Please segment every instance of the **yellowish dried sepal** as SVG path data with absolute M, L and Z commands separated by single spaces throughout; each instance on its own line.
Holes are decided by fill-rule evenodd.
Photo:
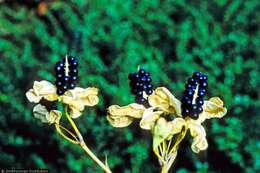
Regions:
M 207 119 L 216 118 L 222 118 L 225 114 L 226 116 L 227 110 L 225 106 L 224 108 L 224 104 L 222 100 L 218 97 L 213 97 L 206 101 L 205 102 L 203 106 L 203 112 L 200 114 L 198 122 L 202 123 L 203 122 Z
M 143 129 L 148 130 L 152 129 L 156 121 L 160 118 L 161 114 L 165 113 L 162 111 L 157 111 L 154 107 L 150 107 L 152 108 L 149 108 L 145 110 L 141 120 L 140 123 L 140 127 Z
M 148 97 L 149 104 L 153 107 L 157 107 L 161 109 L 163 111 L 167 113 L 171 113 L 175 114 L 179 116 L 181 116 L 181 103 L 178 99 L 174 97 L 168 89 L 164 87 L 157 87 L 153 94 Z
M 221 118 L 227 113 L 227 109 L 225 108 L 222 100 L 218 97 L 214 97 L 204 102 L 203 108 L 203 112 L 199 115 L 199 119 L 198 120 L 194 120 L 190 118 L 186 118 L 186 122 L 188 127 L 190 130 L 191 135 L 193 138 L 192 146 L 191 147 L 193 151 L 197 153 L 203 150 L 207 149 L 208 145 L 206 138 L 206 133 L 204 127 L 200 124 L 203 123 L 206 119 L 217 118 Z
M 145 110 L 145 108 L 144 106 L 139 104 L 134 103 L 126 106 L 121 107 L 117 105 L 113 105 L 108 108 L 108 112 L 107 119 L 113 127 L 125 127 L 131 124 L 135 118 L 136 119 L 141 118 Z
M 166 119 L 162 117 L 160 117 L 157 121 L 152 131 L 153 135 L 153 149 L 156 150 L 161 143 L 165 140 L 170 140 L 173 136 L 174 135 L 180 133 L 183 128 L 186 124 L 185 120 L 181 118 L 175 118 L 174 120 L 170 121 L 166 121 Z
M 72 90 L 68 90 L 65 94 L 61 96 L 61 100 L 63 103 L 68 105 L 70 109 L 69 112 L 71 117 L 74 118 L 78 118 L 81 114 L 81 113 L 84 109 L 85 106 L 93 106 L 97 104 L 99 100 L 97 94 L 98 96 L 98 89 L 92 87 L 84 89 L 79 87 L 77 87 Z
M 46 123 L 52 124 L 55 123 L 59 123 L 60 119 L 62 115 L 62 113 L 60 111 L 56 110 L 52 110 L 49 112 L 46 108 L 46 107 L 40 104 L 38 104 L 34 107 L 33 112 L 34 117 L 41 120 L 41 122 Z
M 206 133 L 204 127 L 200 124 L 198 124 L 190 122 L 186 124 L 188 124 L 188 126 L 189 130 L 190 128 L 190 133 L 193 138 L 192 144 L 191 146 L 192 150 L 196 153 L 201 152 L 199 151 L 207 149 L 208 145 L 206 138 Z
M 44 98 L 49 101 L 54 101 L 58 99 L 58 95 L 56 93 L 56 86 L 49 82 L 44 80 L 40 81 L 35 81 L 33 87 L 33 88 L 26 92 L 26 96 L 30 102 L 39 103 L 39 101 L 42 99 L 40 98 Z

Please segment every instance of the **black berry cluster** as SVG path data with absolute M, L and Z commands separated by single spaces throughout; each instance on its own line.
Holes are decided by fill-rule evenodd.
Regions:
M 67 56 L 69 57 L 64 58 L 60 61 L 56 63 L 55 67 L 56 77 L 56 82 L 55 82 L 57 89 L 57 94 L 60 95 L 64 94 L 67 90 L 75 88 L 78 78 L 78 71 L 77 66 L 78 68 L 78 63 L 76 57 L 72 56 Z
M 204 103 L 203 98 L 207 91 L 207 75 L 205 75 L 200 72 L 194 72 L 192 77 L 188 79 L 186 84 L 185 89 L 182 100 L 181 99 L 182 105 L 182 114 L 184 117 L 189 116 L 194 119 L 198 119 L 199 115 L 203 110 L 203 107 L 202 109 L 203 103 Z
M 142 104 L 147 100 L 143 97 L 144 91 L 147 95 L 151 95 L 153 92 L 153 87 L 151 83 L 152 81 L 151 77 L 149 72 L 147 72 L 143 69 L 141 67 L 138 72 L 132 73 L 129 74 L 128 78 L 130 81 L 129 86 L 130 84 L 131 90 L 131 91 L 136 97 L 136 102 Z

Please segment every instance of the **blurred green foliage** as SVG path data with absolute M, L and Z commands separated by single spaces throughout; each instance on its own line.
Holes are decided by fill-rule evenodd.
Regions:
M 228 110 L 228 114 L 224 119 L 206 122 L 209 149 L 197 155 L 191 152 L 189 139 L 183 142 L 174 167 L 174 171 L 179 173 L 194 172 L 200 173 L 209 172 L 219 172 L 223 173 L 238 172 L 244 172 L 251 173 L 260 172 L 260 142 L 259 138 L 260 126 L 260 101 L 259 97 L 260 79 L 260 72 L 259 68 L 260 60 L 260 5 L 259 0 L 251 0 L 247 1 L 239 0 L 185 0 L 141 0 L 137 1 L 107 0 L 89 1 L 81 0 L 55 1 L 47 4 L 47 10 L 41 9 L 37 3 L 31 3 L 14 0 L 10 3 L 0 2 L 0 131 L 0 167 L 7 168 L 48 168 L 52 172 L 102 172 L 99 168 L 86 156 L 80 148 L 64 141 L 55 132 L 53 127 L 41 123 L 32 117 L 31 113 L 32 105 L 25 99 L 25 92 L 30 88 L 35 80 L 49 80 L 54 82 L 53 68 L 54 64 L 59 58 L 67 53 L 78 56 L 80 63 L 80 87 L 94 86 L 100 88 L 100 102 L 97 107 L 86 110 L 83 116 L 77 120 L 87 142 L 103 161 L 108 155 L 108 161 L 114 172 L 136 173 L 141 172 L 159 172 L 159 165 L 151 150 L 151 137 L 149 133 L 141 131 L 137 122 L 128 128 L 118 129 L 112 128 L 106 120 L 106 107 L 113 104 L 124 105 L 133 102 L 134 98 L 130 93 L 127 78 L 128 73 L 134 71 L 140 65 L 152 73 L 154 86 L 165 86 L 172 90 L 180 99 L 186 79 L 197 69 L 209 75 L 209 90 L 208 97 L 219 96 L 224 100 Z

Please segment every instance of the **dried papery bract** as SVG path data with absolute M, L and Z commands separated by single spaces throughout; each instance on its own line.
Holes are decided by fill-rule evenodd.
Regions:
M 26 92 L 26 96 L 29 101 L 37 104 L 33 109 L 33 113 L 34 117 L 41 120 L 41 122 L 51 124 L 49 125 L 54 125 L 56 130 L 63 138 L 72 143 L 78 145 L 107 173 L 112 173 L 107 163 L 102 163 L 88 147 L 85 142 L 78 128 L 73 119 L 80 117 L 82 114 L 82 112 L 86 106 L 90 107 L 95 106 L 98 102 L 98 89 L 93 87 L 85 88 L 76 87 L 77 71 L 77 61 L 75 57 L 67 56 L 65 58 L 57 63 L 55 67 L 56 75 L 56 80 L 55 85 L 50 82 L 44 80 L 42 81 L 35 81 L 32 89 L 30 89 Z M 60 105 L 64 110 L 53 109 L 52 107 L 49 107 L 42 102 L 43 99 L 49 103 L 55 103 Z M 66 118 L 74 131 L 69 130 L 60 123 L 60 118 Z
M 206 119 L 217 118 L 221 118 L 226 114 L 227 110 L 224 106 L 223 101 L 217 97 L 212 98 L 207 101 L 203 101 L 204 104 L 199 109 L 193 105 L 197 104 L 191 101 L 189 106 L 188 101 L 179 101 L 166 87 L 157 87 L 147 98 L 148 104 L 142 105 L 143 104 L 134 103 L 121 107 L 117 105 L 113 105 L 108 108 L 107 118 L 111 125 L 115 127 L 125 127 L 131 124 L 135 120 L 140 120 L 140 127 L 145 130 L 149 130 L 153 137 L 153 150 L 158 159 L 161 166 L 161 173 L 167 173 L 175 161 L 181 142 L 189 131 L 192 139 L 191 149 L 196 153 L 201 151 L 207 149 L 208 145 L 206 137 L 206 132 L 202 124 Z M 201 96 L 193 95 L 205 90 L 206 85 L 205 82 L 207 78 L 201 73 L 196 72 L 193 74 L 200 83 L 195 81 L 191 87 L 186 85 L 186 89 L 190 87 L 192 90 L 192 86 L 199 91 L 189 93 L 185 91 L 191 100 L 197 100 L 198 104 L 200 103 Z M 192 111 L 189 113 L 183 111 L 187 109 Z M 183 95 L 185 99 L 187 95 Z M 205 93 L 200 93 L 201 95 Z

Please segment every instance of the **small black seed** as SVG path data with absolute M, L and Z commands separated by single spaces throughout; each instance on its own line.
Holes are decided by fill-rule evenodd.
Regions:
M 147 89 L 152 89 L 153 87 L 153 85 L 152 84 L 148 84 L 147 87 Z
M 142 69 L 139 69 L 138 73 L 140 74 L 138 75 L 144 76 L 146 72 L 145 71 L 145 70 L 141 68 Z
M 58 79 L 55 83 L 56 86 L 59 87 L 63 85 L 64 84 L 60 81 Z
M 146 93 L 148 95 L 150 95 L 154 92 L 151 90 L 147 90 Z
M 60 95 L 64 94 L 64 91 L 61 89 L 57 89 L 57 94 Z
M 198 107 L 198 113 L 200 113 L 204 110 L 203 109 L 202 107 Z
M 146 100 L 142 97 L 136 97 L 136 102 L 140 104 L 144 103 L 145 101 Z
M 199 79 L 200 75 L 201 77 L 201 72 L 194 72 L 193 74 L 193 78 L 198 79 Z
M 67 76 L 65 76 L 64 79 L 65 82 L 68 82 L 69 81 L 69 77 Z
M 204 103 L 203 99 L 198 97 L 196 100 L 196 103 L 200 106 L 202 106 Z
M 208 86 L 207 82 L 202 82 L 201 85 L 201 87 L 207 87 Z

